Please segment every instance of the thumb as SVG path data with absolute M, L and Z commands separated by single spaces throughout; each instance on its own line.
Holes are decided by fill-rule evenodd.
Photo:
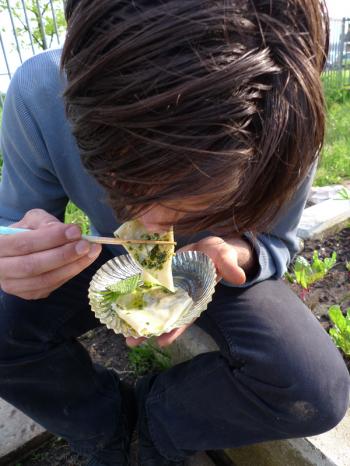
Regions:
M 233 284 L 237 285 L 241 285 L 245 283 L 246 279 L 246 275 L 243 269 L 238 265 L 237 256 L 235 252 L 232 248 L 228 246 L 227 248 L 222 248 L 220 262 L 217 262 L 216 265 L 218 273 L 223 279 Z
M 137 337 L 126 337 L 126 345 L 130 348 L 132 348 L 138 346 L 146 340 L 146 338 L 145 337 L 141 337 L 135 338 Z

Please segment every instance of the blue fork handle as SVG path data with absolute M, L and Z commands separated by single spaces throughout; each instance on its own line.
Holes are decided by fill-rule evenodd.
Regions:
M 10 227 L 0 226 L 0 236 L 3 235 L 13 235 L 19 233 L 31 231 L 35 231 L 34 230 L 21 228 L 14 228 Z M 94 240 L 98 240 L 98 237 L 87 235 L 81 234 L 82 239 L 85 239 L 89 241 L 94 242 Z
M 18 228 L 14 228 L 10 227 L 0 226 L 0 235 L 12 235 L 18 233 L 29 231 L 31 231 L 30 229 Z

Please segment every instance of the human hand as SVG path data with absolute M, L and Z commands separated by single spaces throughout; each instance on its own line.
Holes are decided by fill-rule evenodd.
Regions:
M 203 252 L 211 258 L 216 268 L 217 274 L 217 282 L 221 280 L 222 278 L 231 283 L 237 285 L 243 284 L 246 280 L 246 275 L 243 266 L 248 270 L 253 266 L 253 254 L 247 243 L 239 237 L 235 236 L 225 239 L 215 236 L 211 236 L 203 239 L 196 243 L 189 244 L 177 251 L 180 252 L 194 250 Z M 179 328 L 175 329 L 156 338 L 158 345 L 162 347 L 169 345 L 183 333 L 191 324 L 188 324 Z M 144 337 L 137 338 L 127 337 L 126 342 L 128 346 L 133 347 L 137 346 L 146 340 Z
M 62 223 L 55 217 L 41 209 L 34 209 L 27 212 L 25 216 L 10 227 L 25 228 L 33 231 L 17 233 L 19 234 L 0 237 L 0 287 L 4 292 L 29 300 L 42 299 L 48 297 L 50 293 L 78 274 L 92 263 L 97 258 L 101 251 L 101 246 L 97 244 L 92 244 L 85 240 L 81 240 L 81 229 L 76 225 Z
M 246 272 L 252 268 L 254 259 L 253 253 L 248 243 L 238 236 L 234 236 L 223 238 L 216 236 L 209 236 L 195 243 L 187 245 L 177 252 L 190 251 L 201 251 L 211 258 L 216 268 L 217 276 L 217 282 L 223 279 L 234 285 L 241 285 L 245 283 L 246 279 Z

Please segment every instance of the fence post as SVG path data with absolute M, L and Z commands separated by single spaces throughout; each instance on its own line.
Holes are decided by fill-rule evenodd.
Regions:
M 35 50 L 33 41 L 32 32 L 30 24 L 30 22 L 28 19 L 27 10 L 25 5 L 24 0 L 21 0 L 23 10 L 26 24 L 27 29 L 30 42 L 32 50 L 33 55 L 35 54 Z
M 344 16 L 342 19 L 341 31 L 340 40 L 340 63 L 339 63 L 341 71 L 341 82 L 340 84 L 342 88 L 343 86 L 343 57 L 344 53 L 345 33 L 345 27 L 346 19 Z
M 9 1 L 10 0 L 7 0 L 7 4 L 8 10 L 9 15 L 13 31 L 13 34 L 15 39 L 16 47 L 21 64 L 23 61 L 19 43 L 18 40 L 16 29 L 15 25 L 11 8 Z

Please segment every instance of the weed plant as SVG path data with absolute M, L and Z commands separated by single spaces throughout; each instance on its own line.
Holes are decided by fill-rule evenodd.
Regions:
M 335 345 L 343 351 L 345 355 L 350 356 L 350 308 L 347 309 L 347 314 L 344 316 L 339 305 L 335 305 L 330 307 L 328 312 L 330 319 L 334 326 L 334 327 L 329 330 L 329 333 Z
M 311 286 L 316 282 L 323 279 L 329 271 L 336 263 L 337 253 L 333 252 L 330 258 L 319 258 L 318 251 L 314 250 L 311 262 L 302 256 L 297 256 L 292 269 L 292 273 L 286 273 L 286 278 L 292 283 L 298 284 L 301 288 L 300 298 L 304 301 Z
M 151 338 L 137 347 L 131 348 L 129 350 L 128 356 L 131 368 L 138 377 L 147 373 L 160 372 L 169 368 L 172 366 L 170 353 L 166 350 L 161 348 L 156 344 L 155 340 Z

